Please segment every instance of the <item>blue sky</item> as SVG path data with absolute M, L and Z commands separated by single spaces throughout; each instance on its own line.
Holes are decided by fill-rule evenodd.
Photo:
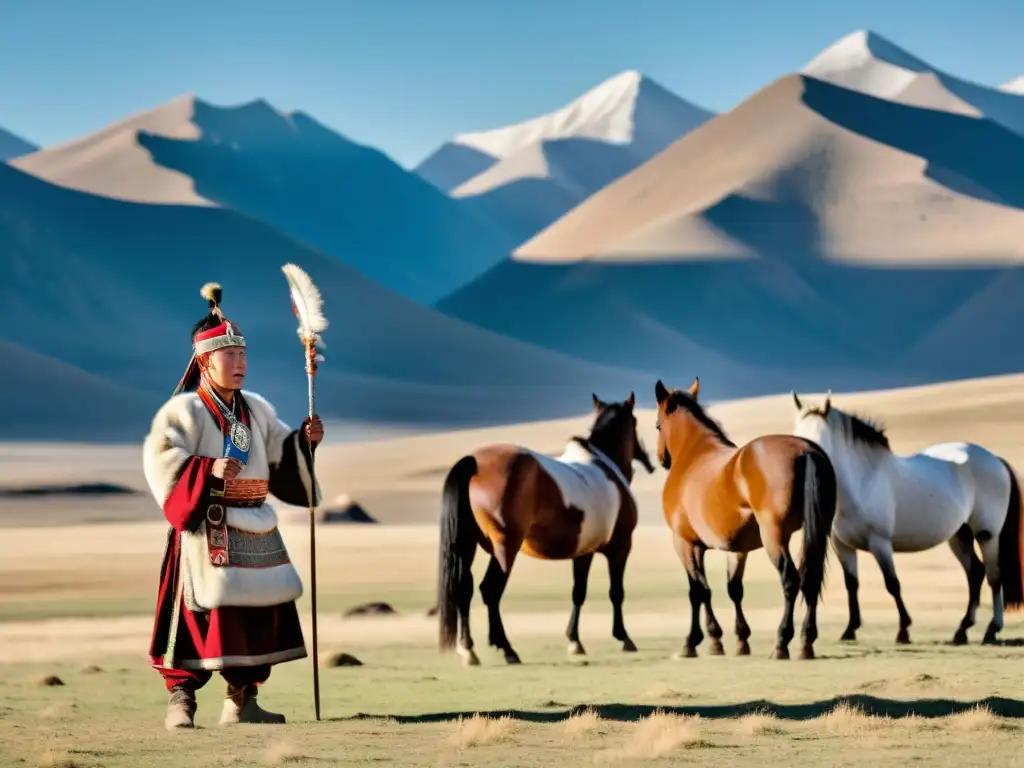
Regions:
M 870 28 L 937 66 L 968 79 L 994 85 L 1024 73 L 1024 3 L 1019 0 L 860 0 L 854 3 L 837 0 L 636 0 L 630 3 L 607 0 L 333 0 L 2 0 L 0 7 L 0 125 L 40 144 L 53 144 L 93 131 L 130 113 L 147 109 L 188 91 L 216 104 L 234 104 L 261 96 L 281 109 L 302 109 L 347 136 L 382 149 L 404 165 L 413 165 L 453 133 L 496 127 L 554 109 L 609 76 L 626 69 L 638 69 L 684 97 L 713 110 L 726 111 L 780 75 L 797 70 L 825 46 L 854 29 Z

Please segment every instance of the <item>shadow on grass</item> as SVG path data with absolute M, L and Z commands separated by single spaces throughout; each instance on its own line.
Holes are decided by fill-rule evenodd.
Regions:
M 765 699 L 729 705 L 689 706 L 646 705 L 617 703 L 574 706 L 561 711 L 542 711 L 511 709 L 486 711 L 443 712 L 412 715 L 394 715 L 360 713 L 351 717 L 331 719 L 337 721 L 369 719 L 386 717 L 402 724 L 415 724 L 443 722 L 480 715 L 495 718 L 507 716 L 524 722 L 545 723 L 561 722 L 586 710 L 595 711 L 602 719 L 617 722 L 635 722 L 656 712 L 699 716 L 706 719 L 720 719 L 735 718 L 754 713 L 770 713 L 783 720 L 810 720 L 827 714 L 843 703 L 859 709 L 866 714 L 894 718 L 917 716 L 925 718 L 945 717 L 968 711 L 976 707 L 984 707 L 997 716 L 1009 718 L 1024 718 L 1024 701 L 999 697 L 989 697 L 973 701 L 958 701 L 946 699 L 920 699 L 903 701 L 864 695 L 850 695 L 804 704 L 778 704 Z

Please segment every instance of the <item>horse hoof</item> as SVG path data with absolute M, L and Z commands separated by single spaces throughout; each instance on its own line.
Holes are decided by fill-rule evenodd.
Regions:
M 516 665 L 521 664 L 521 660 L 516 652 L 512 650 L 507 650 L 505 653 L 505 660 L 507 664 L 512 665 Z
M 843 634 L 840 639 L 841 642 L 852 642 L 856 641 L 856 630 L 848 628 Z
M 572 656 L 581 655 L 586 655 L 585 649 L 578 640 L 570 642 L 568 649 L 568 655 Z
M 464 666 L 479 666 L 480 662 L 479 659 L 473 650 L 459 647 L 458 652 Z
M 747 640 L 739 640 L 737 647 L 737 656 L 747 656 L 751 655 L 751 650 L 749 644 Z
M 897 644 L 904 645 L 911 644 L 908 630 L 904 628 L 900 630 L 897 636 L 896 641 Z
M 673 659 L 697 658 L 698 654 L 695 648 L 688 646 L 684 646 L 683 650 L 673 655 Z
M 815 659 L 815 653 L 812 645 L 807 644 L 802 646 L 800 651 L 799 658 L 803 660 L 811 660 Z
M 998 642 L 996 635 L 998 630 L 989 626 L 983 638 L 982 645 L 988 645 L 997 644 Z
M 790 654 L 787 648 L 779 646 L 773 652 L 770 658 L 776 660 L 790 660 Z
M 724 656 L 724 650 L 722 642 L 718 639 L 712 639 L 710 645 L 709 654 L 715 656 Z
M 637 647 L 632 640 L 627 638 L 627 639 L 623 641 L 623 646 L 622 648 L 623 652 L 637 652 L 638 648 Z
M 954 635 L 952 640 L 952 644 L 957 646 L 969 644 L 967 633 L 964 629 L 959 629 Z

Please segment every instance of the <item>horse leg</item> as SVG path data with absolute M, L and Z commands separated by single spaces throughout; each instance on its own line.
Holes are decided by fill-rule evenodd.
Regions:
M 570 617 L 566 635 L 569 641 L 568 654 L 573 655 L 585 655 L 585 650 L 579 640 L 578 629 L 581 608 L 586 598 L 588 578 L 590 569 L 593 559 L 593 552 L 573 558 L 573 575 L 574 581 L 572 595 L 573 606 Z
M 783 539 L 777 523 L 773 519 L 762 525 L 760 519 L 762 538 L 766 551 L 779 573 L 785 601 L 783 616 L 779 626 L 776 647 L 772 655 L 773 659 L 786 660 L 790 658 L 788 647 L 795 633 L 794 626 L 794 610 L 800 587 L 799 573 L 788 547 L 788 540 Z
M 840 640 L 845 641 L 856 641 L 856 630 L 861 627 L 861 619 L 858 595 L 859 587 L 857 551 L 838 538 L 833 531 L 831 537 L 832 545 L 843 570 L 848 599 L 848 624 Z
M 631 541 L 627 539 L 626 545 L 615 550 L 605 552 L 607 558 L 610 584 L 609 596 L 613 609 L 613 637 L 623 644 L 622 648 L 624 652 L 637 652 L 637 647 L 628 635 L 624 625 L 622 606 L 624 599 L 624 574 L 626 562 L 631 548 Z
M 981 588 L 986 576 L 985 566 L 977 556 L 974 550 L 974 536 L 969 526 L 964 524 L 948 542 L 951 549 L 963 568 L 968 579 L 969 598 L 966 612 L 952 641 L 956 645 L 968 644 L 967 630 L 976 624 L 976 612 L 980 602 Z
M 503 568 L 497 556 L 492 556 L 484 577 L 480 585 L 481 596 L 488 608 L 489 620 L 489 644 L 504 652 L 506 663 L 513 664 L 519 664 L 520 660 L 517 654 L 512 648 L 506 635 L 500 613 L 499 604 L 507 583 L 511 563 L 506 564 L 507 569 Z
M 735 630 L 738 640 L 737 655 L 750 655 L 750 647 L 748 641 L 751 631 L 742 610 L 742 602 L 744 594 L 743 579 L 747 556 L 746 552 L 729 553 L 728 560 L 728 576 L 727 589 L 729 597 L 734 602 L 736 618 Z
M 700 626 L 700 609 L 704 602 L 703 586 L 697 577 L 696 555 L 695 546 L 679 537 L 674 537 L 674 546 L 687 574 L 689 585 L 689 599 L 691 606 L 691 628 L 680 657 L 687 658 L 693 658 L 697 656 L 696 650 L 704 636 Z
M 721 639 L 723 635 L 721 627 L 713 613 L 711 598 L 712 596 L 710 586 L 706 576 L 704 561 L 707 548 L 699 543 L 695 548 L 697 576 L 701 584 L 703 592 L 707 634 L 711 638 L 709 654 L 714 655 L 725 655 Z
M 901 596 L 901 590 L 900 583 L 895 570 L 892 546 L 890 540 L 877 536 L 873 536 L 868 540 L 869 548 L 876 560 L 882 572 L 886 589 L 895 601 L 899 615 L 900 627 L 896 640 L 896 644 L 910 644 L 910 639 L 908 630 L 912 623 Z
M 474 539 L 461 554 L 461 572 L 457 590 L 457 608 L 459 616 L 460 631 L 457 652 L 465 666 L 476 666 L 480 664 L 479 659 L 473 649 L 474 645 L 470 629 L 470 608 L 474 590 L 472 570 L 472 564 L 475 558 L 477 543 Z
M 996 643 L 996 635 L 1004 627 L 1004 606 L 999 559 L 999 537 L 989 534 L 982 540 L 978 538 L 988 583 L 992 594 L 993 612 L 993 617 L 986 630 L 983 640 L 983 644 L 991 644 Z

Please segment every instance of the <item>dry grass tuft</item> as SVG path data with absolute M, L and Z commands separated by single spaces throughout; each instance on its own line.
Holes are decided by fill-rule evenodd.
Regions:
M 624 759 L 657 758 L 681 748 L 691 749 L 714 746 L 700 737 L 699 717 L 673 714 L 656 711 L 636 724 L 632 737 L 625 746 L 602 753 L 597 758 L 603 761 L 620 761 Z
M 64 686 L 65 684 L 61 678 L 55 675 L 49 675 L 39 679 L 39 684 L 43 686 Z
M 941 720 L 941 727 L 951 730 L 977 732 L 990 732 L 1002 730 L 1016 730 L 1019 726 L 1014 722 L 998 716 L 985 706 L 978 705 L 966 711 L 952 715 Z
M 577 739 L 588 733 L 597 730 L 600 726 L 600 717 L 595 710 L 588 708 L 588 709 L 575 713 L 565 721 L 563 730 L 564 736 L 568 739 Z
M 82 764 L 76 761 L 68 754 L 66 750 L 54 748 L 47 749 L 40 757 L 38 764 L 39 768 L 83 768 Z
M 851 706 L 848 702 L 842 702 L 829 712 L 817 718 L 816 722 L 829 733 L 835 735 L 858 735 L 874 731 L 891 722 L 889 718 L 877 717 L 866 713 L 858 707 Z
M 282 765 L 291 762 L 296 762 L 307 759 L 305 755 L 301 754 L 297 748 L 289 742 L 278 742 L 269 746 L 263 757 L 264 763 L 274 766 Z
M 98 674 L 103 672 L 103 670 L 100 666 L 93 664 L 86 666 L 82 668 L 81 672 L 84 674 Z
M 769 712 L 755 712 L 739 718 L 736 722 L 738 733 L 751 738 L 763 735 L 776 735 L 785 734 L 786 731 L 778 717 L 774 714 Z
M 515 729 L 516 723 L 510 716 L 506 715 L 496 719 L 476 714 L 468 719 L 459 718 L 454 733 L 449 737 L 449 742 L 460 748 L 476 746 L 497 742 L 507 738 Z
M 664 683 L 658 683 L 645 692 L 644 698 L 662 701 L 679 701 L 693 698 L 693 695 L 681 693 Z

